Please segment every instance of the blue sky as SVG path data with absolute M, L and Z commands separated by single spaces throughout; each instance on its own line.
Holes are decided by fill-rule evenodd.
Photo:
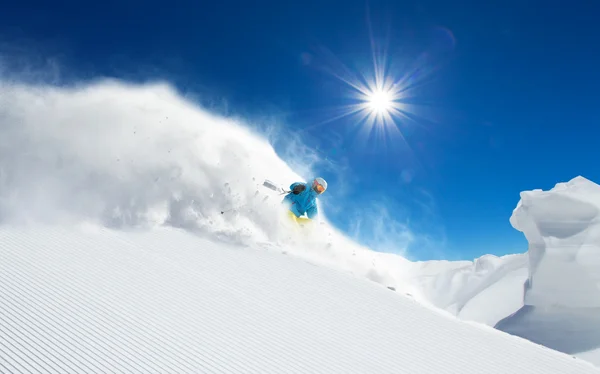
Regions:
M 332 221 L 342 229 L 354 234 L 356 217 L 363 211 L 383 207 L 399 222 L 407 222 L 419 238 L 411 247 L 412 258 L 470 259 L 488 253 L 501 254 L 524 251 L 527 247 L 522 235 L 511 227 L 508 220 L 519 199 L 519 191 L 550 187 L 579 175 L 600 182 L 599 122 L 597 83 L 600 79 L 600 50 L 595 16 L 600 8 L 592 2 L 542 1 L 351 1 L 257 2 L 107 2 L 88 4 L 77 2 L 13 2 L 0 12 L 0 50 L 5 68 L 18 69 L 23 63 L 61 66 L 61 79 L 88 79 L 103 75 L 134 80 L 167 79 L 200 102 L 226 114 L 242 116 L 259 126 L 278 124 L 276 149 L 284 158 L 299 161 L 286 139 L 298 140 L 321 157 L 314 170 L 329 181 L 330 191 L 322 198 Z M 351 89 L 334 74 L 373 74 L 373 44 L 379 57 L 385 49 L 389 77 L 410 84 L 404 100 L 412 119 L 400 118 L 395 122 L 403 137 L 383 131 L 378 138 L 367 139 L 359 122 L 352 116 L 332 121 L 341 106 L 351 104 Z M 363 223 L 359 236 L 368 243 L 373 229 Z M 392 224 L 379 229 L 384 232 L 395 228 Z

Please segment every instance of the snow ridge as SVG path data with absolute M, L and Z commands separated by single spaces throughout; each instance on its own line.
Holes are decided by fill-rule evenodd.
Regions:
M 523 307 L 497 324 L 498 329 L 570 354 L 577 354 L 595 351 L 595 354 L 585 354 L 585 358 L 600 366 L 600 186 L 582 177 L 577 177 L 566 183 L 559 183 L 549 191 L 535 190 L 521 193 L 521 199 L 510 219 L 511 224 L 525 235 L 529 243 L 529 274 L 525 287 Z

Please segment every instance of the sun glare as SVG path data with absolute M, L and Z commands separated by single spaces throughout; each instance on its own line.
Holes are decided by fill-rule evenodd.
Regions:
M 392 107 L 393 103 L 393 97 L 391 93 L 387 91 L 382 90 L 378 90 L 373 92 L 368 95 L 368 104 L 370 109 L 377 114 L 387 114 Z
M 371 61 L 360 61 L 355 64 L 358 68 L 352 68 L 344 63 L 326 48 L 321 49 L 324 62 L 318 67 L 345 84 L 344 103 L 334 107 L 324 120 L 310 125 L 306 129 L 341 120 L 357 138 L 365 141 L 365 145 L 374 140 L 386 146 L 408 145 L 403 133 L 408 127 L 422 126 L 421 121 L 425 112 L 419 105 L 419 92 L 435 69 L 429 63 L 428 56 L 417 55 L 414 60 L 410 60 L 409 56 L 396 53 L 389 53 L 386 40 L 380 39 L 386 44 L 379 44 L 372 33 L 369 21 L 369 35 L 371 43 Z

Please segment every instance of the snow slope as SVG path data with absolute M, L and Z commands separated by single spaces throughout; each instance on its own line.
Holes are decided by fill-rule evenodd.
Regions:
M 524 287 L 523 307 L 516 313 L 499 322 L 496 328 L 567 353 L 585 356 L 589 360 L 600 366 L 600 186 L 582 177 L 578 177 L 566 183 L 559 183 L 549 191 L 536 190 L 521 193 L 521 199 L 510 220 L 515 229 L 523 232 L 529 243 L 529 275 Z
M 0 231 L 0 368 L 5 373 L 71 373 L 94 372 L 139 373 L 458 373 L 592 374 L 600 371 L 588 363 L 484 326 L 473 325 L 427 308 L 416 302 L 369 281 L 313 265 L 299 259 L 275 252 L 215 243 L 182 230 L 168 228 L 132 231 L 112 230 L 86 225 L 75 227 L 2 225 Z
M 158 227 L 178 228 L 211 241 L 286 253 L 313 264 L 352 274 L 394 289 L 401 295 L 407 294 L 424 305 L 435 306 L 459 317 L 491 326 L 522 308 L 530 258 L 525 254 L 501 257 L 485 256 L 474 261 L 449 262 L 445 261 L 411 262 L 400 256 L 373 252 L 343 235 L 329 224 L 324 211 L 321 223 L 314 226 L 308 236 L 291 234 L 277 219 L 281 196 L 262 186 L 264 179 L 275 180 L 285 186 L 302 178 L 276 154 L 264 137 L 252 131 L 242 122 L 212 115 L 164 83 L 136 85 L 115 81 L 103 81 L 69 87 L 0 82 L 0 226 L 52 223 L 69 227 L 85 223 L 115 230 L 152 230 Z M 315 156 L 301 145 L 292 142 L 290 149 L 293 155 L 304 155 L 300 161 L 309 163 Z M 551 296 L 555 292 L 548 287 L 539 287 L 540 292 L 527 294 L 539 301 L 545 292 Z M 595 347 L 585 335 L 572 335 L 574 340 L 585 339 L 585 347 Z M 583 283 L 566 282 L 565 297 L 570 286 L 584 290 Z M 592 351 L 576 354 L 587 358 L 596 354 Z M 518 329 L 504 329 L 529 337 Z M 539 278 L 541 265 L 535 268 Z M 363 217 L 372 222 L 377 217 Z M 583 235 L 593 233 L 586 229 Z

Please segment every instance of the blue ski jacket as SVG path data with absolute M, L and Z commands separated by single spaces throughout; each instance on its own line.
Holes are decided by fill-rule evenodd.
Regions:
M 297 194 L 291 192 L 284 197 L 282 204 L 286 205 L 290 211 L 294 213 L 298 217 L 299 217 L 306 213 L 308 218 L 312 219 L 318 215 L 317 201 L 318 193 L 312 189 L 310 184 L 300 182 L 296 182 L 290 185 L 290 190 L 294 190 L 294 187 L 299 186 L 304 186 L 305 190 Z

